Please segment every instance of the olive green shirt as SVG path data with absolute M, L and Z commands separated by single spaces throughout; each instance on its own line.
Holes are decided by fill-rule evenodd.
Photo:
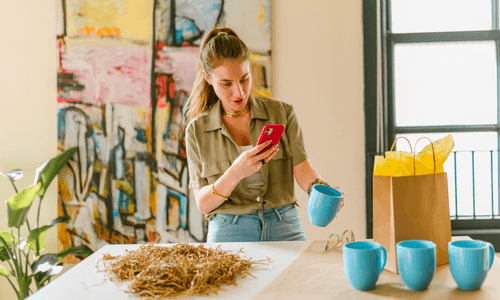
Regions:
M 293 167 L 307 159 L 302 133 L 297 117 L 292 106 L 280 101 L 254 96 L 251 102 L 251 119 L 249 123 L 249 131 L 252 144 L 255 146 L 263 127 L 268 124 L 282 124 L 286 127 L 278 146 L 279 150 L 272 159 L 261 167 L 263 178 L 265 183 L 258 195 L 247 188 L 245 180 L 241 180 L 235 187 L 227 201 L 209 213 L 206 218 L 211 218 L 217 213 L 240 215 L 253 213 L 257 210 L 273 208 L 295 203 Z M 189 188 L 199 188 L 214 183 L 230 166 L 240 154 L 239 148 L 223 121 L 219 100 L 213 107 L 195 118 L 189 123 L 186 129 L 186 146 L 189 175 Z

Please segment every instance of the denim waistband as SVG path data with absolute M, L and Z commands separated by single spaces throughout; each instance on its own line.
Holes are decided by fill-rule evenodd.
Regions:
M 224 216 L 228 217 L 228 218 L 232 219 L 232 223 L 235 224 L 239 218 L 244 217 L 255 217 L 264 218 L 269 216 L 270 215 L 276 215 L 279 219 L 281 222 L 282 218 L 281 213 L 282 213 L 294 208 L 294 206 L 298 206 L 299 205 L 295 202 L 290 204 L 279 207 L 261 210 L 258 210 L 251 214 L 238 215 L 228 214 L 214 214 L 211 219 L 217 215 Z

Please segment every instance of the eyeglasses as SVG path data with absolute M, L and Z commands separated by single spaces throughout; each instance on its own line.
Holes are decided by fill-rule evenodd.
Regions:
M 325 247 L 325 250 L 331 250 L 341 244 L 346 244 L 355 241 L 355 237 L 353 231 L 349 230 L 345 230 L 341 237 L 340 238 L 338 234 L 333 234 L 327 239 Z

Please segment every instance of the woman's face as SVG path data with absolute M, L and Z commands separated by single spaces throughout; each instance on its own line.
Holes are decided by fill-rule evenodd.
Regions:
M 240 61 L 226 60 L 220 65 L 212 70 L 211 76 L 209 76 L 204 72 L 205 79 L 212 85 L 216 94 L 221 101 L 224 109 L 227 112 L 235 113 L 240 111 L 247 106 L 251 88 L 252 82 L 250 71 L 250 64 L 249 60 Z

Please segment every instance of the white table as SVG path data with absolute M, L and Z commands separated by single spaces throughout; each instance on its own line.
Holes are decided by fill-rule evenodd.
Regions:
M 44 299 L 57 300 L 82 300 L 97 299 L 101 300 L 140 299 L 140 297 L 126 292 L 128 288 L 126 282 L 118 286 L 107 277 L 104 272 L 98 272 L 96 265 L 106 252 L 112 255 L 124 255 L 126 250 L 136 250 L 141 245 L 109 245 L 103 247 L 33 295 L 28 300 L 36 300 Z M 220 245 L 223 250 L 237 251 L 241 249 L 244 253 L 244 258 L 255 260 L 265 260 L 269 256 L 271 267 L 263 265 L 253 265 L 249 272 L 256 277 L 248 276 L 237 280 L 238 285 L 225 285 L 221 287 L 227 290 L 222 290 L 212 296 L 191 296 L 184 299 L 250 299 L 259 293 L 267 284 L 271 282 L 291 263 L 307 248 L 311 245 L 312 241 L 303 241 L 301 242 L 264 242 L 204 244 L 206 248 L 216 248 Z M 98 266 L 103 269 L 102 261 Z M 166 248 L 173 245 L 165 244 Z

